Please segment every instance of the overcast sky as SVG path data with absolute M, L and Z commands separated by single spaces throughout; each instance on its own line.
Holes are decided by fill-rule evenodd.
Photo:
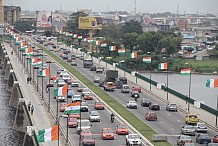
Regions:
M 63 11 L 75 11 L 78 9 L 90 9 L 95 12 L 101 12 L 121 10 L 125 11 L 130 12 L 134 11 L 134 2 L 135 0 L 3 0 L 3 5 L 12 5 L 21 6 L 22 11 L 23 10 L 46 10 L 51 11 L 58 10 L 62 7 Z M 171 12 L 176 13 L 177 11 L 177 6 L 178 4 L 178 8 L 179 14 L 190 13 L 209 13 L 218 14 L 218 0 L 136 0 L 136 4 L 137 11 L 142 12 L 150 13 Z

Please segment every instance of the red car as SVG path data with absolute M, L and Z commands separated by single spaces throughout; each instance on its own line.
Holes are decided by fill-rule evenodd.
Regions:
M 52 75 L 50 78 L 50 80 L 52 80 L 56 79 L 57 76 L 56 75 Z
M 62 103 L 60 106 L 60 112 L 64 112 L 68 104 L 66 103 Z
M 84 100 L 93 100 L 94 96 L 92 95 L 85 95 L 84 98 Z
M 85 146 L 95 146 L 95 137 L 94 139 L 93 134 L 85 134 L 85 136 L 84 134 L 82 138 L 81 136 L 82 141 L 82 145 Z
M 126 125 L 124 124 L 118 124 L 116 127 L 116 133 L 119 135 L 128 135 L 128 129 Z
M 89 128 L 85 129 L 82 129 L 82 130 L 80 134 L 81 138 L 82 137 L 87 134 L 92 134 L 91 129 Z
M 81 86 L 77 88 L 77 92 L 82 92 L 84 88 L 85 89 L 87 87 Z
M 109 139 L 114 140 L 115 136 L 114 138 L 114 132 L 110 129 L 112 128 L 103 128 L 101 134 L 102 141 L 103 140 Z
M 140 94 L 141 92 L 141 87 L 139 86 L 134 86 L 133 85 L 132 90 L 135 90 L 139 92 Z
M 75 118 L 69 118 L 68 125 L 69 128 L 76 128 L 78 124 L 77 123 L 77 119 Z
M 154 112 L 148 112 L 145 117 L 146 120 L 151 121 L 157 121 L 157 114 Z
M 95 109 L 98 110 L 104 110 L 105 108 L 105 104 L 101 102 L 95 102 Z
M 80 119 L 80 114 L 71 114 L 70 113 L 69 118 L 73 118 Z
M 218 143 L 218 135 L 215 135 L 213 139 L 213 143 Z
M 46 87 L 54 87 L 54 82 L 51 80 L 46 83 Z
M 73 80 L 74 79 L 69 79 L 68 81 L 67 79 L 67 84 L 70 85 L 72 84 Z

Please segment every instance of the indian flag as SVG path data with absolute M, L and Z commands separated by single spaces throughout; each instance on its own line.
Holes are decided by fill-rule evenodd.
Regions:
M 39 72 L 40 76 L 49 76 L 50 72 L 50 68 L 45 68 L 47 69 L 43 69 L 41 72 L 40 70 L 40 74 Z
M 26 41 L 22 41 L 21 44 L 21 49 L 24 50 L 27 48 L 27 42 Z
M 19 45 L 22 41 L 21 37 L 17 37 L 16 39 L 16 43 L 19 43 Z
M 32 49 L 30 48 L 32 47 L 29 47 L 25 49 L 25 54 L 28 56 L 33 56 L 34 53 Z
M 81 105 L 80 104 L 80 102 L 76 102 L 72 103 L 67 104 L 67 106 L 65 107 L 77 106 Z
M 147 63 L 151 63 L 151 57 L 143 57 L 143 62 Z
M 191 69 L 189 68 L 185 68 L 187 69 L 182 69 L 180 73 L 181 73 L 181 75 L 185 76 L 190 75 L 191 71 Z
M 94 41 L 93 38 L 88 38 L 87 42 L 88 41 L 89 42 L 93 42 Z
M 75 34 L 74 33 L 73 38 L 77 38 L 78 36 L 78 34 Z
M 38 66 L 42 65 L 42 60 L 38 60 L 32 63 L 33 66 Z
M 216 79 L 208 79 L 206 82 L 206 87 L 213 88 L 217 88 L 218 86 L 218 78 Z
M 78 39 L 82 39 L 82 36 L 78 36 Z
M 164 70 L 168 69 L 168 63 L 166 62 L 164 63 L 160 63 L 158 67 L 158 69 Z
M 80 113 L 80 102 L 75 102 L 77 103 L 71 103 L 75 105 L 68 106 L 65 110 L 64 113 L 64 114 L 68 114 L 67 115 L 76 113 Z
M 109 51 L 116 51 L 116 46 L 110 46 L 109 49 Z
M 96 43 L 95 41 L 96 46 L 100 46 L 100 40 L 96 40 Z
M 133 52 L 130 54 L 130 58 L 137 58 L 137 52 Z
M 107 47 L 107 43 L 105 43 L 107 42 L 103 43 L 102 42 L 101 47 Z
M 54 96 L 66 96 L 67 95 L 67 91 L 68 87 L 69 86 L 65 85 L 62 87 L 57 88 L 59 89 L 54 89 Z
M 118 48 L 118 53 L 121 54 L 125 54 L 125 50 L 126 52 L 125 48 L 120 48 L 119 50 Z
M 30 64 L 34 64 L 32 63 L 38 61 L 38 58 L 36 56 L 35 58 L 31 58 L 29 62 Z
M 58 127 L 59 129 L 58 125 L 54 125 L 56 126 L 47 129 L 39 130 L 38 133 L 37 141 L 40 142 L 44 142 L 57 140 L 59 139 L 58 134 Z

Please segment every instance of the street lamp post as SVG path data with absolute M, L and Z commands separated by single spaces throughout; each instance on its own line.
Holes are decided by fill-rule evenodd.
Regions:
M 63 117 L 63 118 L 67 118 L 67 131 L 66 140 L 66 144 L 68 144 L 68 136 L 69 138 L 68 134 L 69 136 L 68 132 L 69 134 L 68 130 L 68 126 L 69 116 L 67 115 L 61 115 L 60 117 L 59 115 L 58 122 L 58 146 L 59 146 L 59 135 L 60 131 L 59 133 L 60 125 L 60 118 Z
M 81 146 L 81 101 L 80 103 L 80 125 L 79 129 L 80 127 L 79 132 L 80 130 L 79 135 L 80 135 L 79 140 L 79 146 Z
M 190 110 L 190 104 L 191 90 L 191 76 L 192 72 L 191 71 L 191 67 L 189 63 L 184 63 L 187 65 L 189 65 L 190 72 L 189 79 L 189 85 L 188 98 L 188 113 Z
M 217 127 L 218 120 L 217 117 L 218 119 L 217 113 L 218 115 L 218 95 L 217 98 L 217 104 L 216 117 L 215 126 Z

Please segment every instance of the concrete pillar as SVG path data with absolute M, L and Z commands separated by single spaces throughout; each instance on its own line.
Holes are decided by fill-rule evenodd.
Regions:
M 9 56 L 7 55 L 5 55 L 3 66 L 2 70 L 5 72 L 8 60 L 9 60 Z
M 19 98 L 19 104 L 17 108 L 14 122 L 13 128 L 17 130 L 16 131 L 26 132 L 27 121 L 26 114 L 27 116 L 26 112 L 29 112 L 25 110 L 24 105 L 25 107 L 25 102 L 23 98 Z
M 13 70 L 10 70 L 10 73 L 8 79 L 7 86 L 7 90 L 10 92 L 12 92 L 14 82 L 16 77 L 15 78 L 15 74 Z
M 3 50 L 3 52 L 1 56 L 1 65 L 3 69 L 4 59 L 5 61 L 6 50 Z
M 19 103 L 19 97 L 20 99 L 22 94 L 21 91 L 19 89 L 19 85 L 18 81 L 14 81 L 13 84 L 11 95 L 9 103 L 9 106 L 17 107 Z
M 7 61 L 7 65 L 6 65 L 4 78 L 6 80 L 10 79 L 9 78 L 9 77 L 11 66 L 11 62 L 9 61 Z
M 23 142 L 23 146 L 34 146 L 35 144 L 33 142 L 33 133 L 34 131 L 33 126 L 26 126 L 26 131 Z

